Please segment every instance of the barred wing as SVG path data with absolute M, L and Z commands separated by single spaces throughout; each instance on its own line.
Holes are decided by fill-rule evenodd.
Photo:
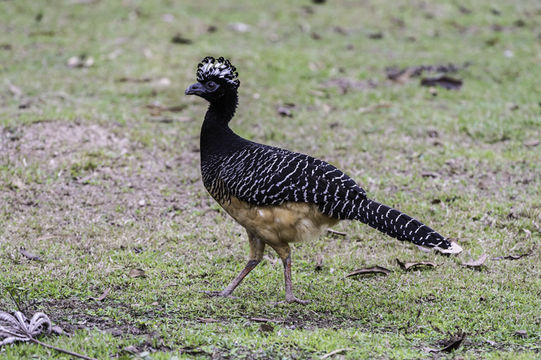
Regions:
M 223 183 L 225 192 L 242 200 L 255 205 L 275 205 L 290 201 L 312 203 L 317 204 L 325 214 L 341 219 L 346 218 L 339 207 L 349 200 L 360 200 L 366 197 L 364 190 L 355 183 L 352 179 L 332 165 L 304 154 L 296 153 L 282 149 L 254 144 L 234 153 L 222 160 L 218 177 Z

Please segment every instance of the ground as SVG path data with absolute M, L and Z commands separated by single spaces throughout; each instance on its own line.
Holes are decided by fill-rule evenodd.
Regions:
M 0 310 L 43 311 L 70 336 L 43 336 L 40 340 L 97 358 L 209 358 L 286 359 L 327 358 L 508 358 L 531 359 L 540 357 L 541 117 L 541 8 L 537 1 L 312 1 L 94 1 L 0 1 Z M 210 298 L 202 291 L 222 289 L 243 267 L 249 251 L 245 233 L 209 198 L 200 181 L 198 136 L 206 105 L 201 99 L 182 95 L 186 86 L 195 81 L 195 66 L 206 55 L 229 57 L 238 69 L 241 83 L 239 109 L 231 127 L 244 137 L 320 157 L 349 173 L 375 199 L 401 209 L 455 240 L 466 250 L 458 256 L 444 257 L 387 237 L 360 223 L 340 223 L 336 233 L 293 247 L 293 289 L 299 297 L 312 300 L 311 305 L 273 305 L 284 297 L 282 267 L 272 251 L 235 292 L 236 298 Z M 1 347 L 2 359 L 46 359 L 67 357 L 30 343 Z M 420 81 L 454 67 L 446 76 L 463 81 L 459 89 L 420 86 Z M 387 276 L 375 274 L 345 278 L 350 271 L 377 265 L 392 270 Z M 396 261 L 432 261 L 438 266 L 403 270 Z M 462 332 L 466 337 L 453 353 L 429 351 L 441 349 Z M 485 255 L 484 265 L 472 268 L 461 265 Z M 390 70 L 409 67 L 404 75 L 389 79 Z

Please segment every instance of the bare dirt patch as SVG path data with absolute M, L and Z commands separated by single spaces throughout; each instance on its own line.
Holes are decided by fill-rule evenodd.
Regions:
M 96 124 L 65 123 L 53 121 L 43 121 L 24 127 L 3 129 L 2 134 L 3 151 L 9 160 L 16 161 L 23 161 L 27 164 L 37 162 L 42 166 L 52 170 L 57 168 L 67 161 L 71 161 L 74 154 L 104 150 L 114 151 L 120 155 L 128 151 L 130 143 L 127 139 L 118 137 L 112 132 Z
M 29 213 L 42 213 L 50 228 L 59 228 L 76 222 L 78 227 L 86 223 L 103 223 L 107 225 L 121 226 L 129 222 L 148 217 L 173 217 L 189 199 L 191 185 L 199 181 L 198 152 L 177 152 L 173 158 L 170 149 L 144 146 L 99 125 L 50 121 L 14 128 L 5 128 L 0 131 L 3 162 L 9 166 L 11 173 L 0 178 L 0 195 L 5 201 L 2 207 L 13 219 L 23 222 Z M 21 231 L 20 225 L 13 225 L 14 230 Z

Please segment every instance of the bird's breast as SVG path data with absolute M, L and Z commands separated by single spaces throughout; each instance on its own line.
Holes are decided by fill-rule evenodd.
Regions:
M 219 201 L 220 205 L 240 224 L 250 232 L 254 233 L 266 243 L 270 245 L 282 245 L 285 243 L 304 241 L 319 236 L 327 227 L 335 225 L 339 220 L 329 217 L 321 212 L 315 204 L 304 203 L 288 202 L 278 205 L 268 205 L 260 206 L 250 204 L 235 197 L 231 197 L 229 201 Z

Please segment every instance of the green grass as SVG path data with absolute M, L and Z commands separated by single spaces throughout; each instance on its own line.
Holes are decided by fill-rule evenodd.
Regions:
M 541 145 L 534 145 L 541 137 L 541 108 L 539 102 L 541 9 L 534 0 L 481 2 L 333 1 L 317 6 L 308 1 L 99 1 L 89 2 L 65 1 L 0 1 L 0 310 L 16 310 L 7 289 L 21 298 L 16 302 L 28 312 L 43 311 L 73 336 L 47 336 L 40 340 L 98 358 L 202 358 L 293 359 L 316 358 L 338 349 L 349 349 L 333 358 L 394 358 L 535 359 L 540 354 L 541 235 Z M 222 289 L 243 266 L 249 251 L 244 231 L 210 198 L 200 182 L 198 131 L 207 105 L 200 99 L 184 97 L 184 88 L 195 80 L 195 66 L 205 55 L 227 56 L 238 68 L 241 82 L 239 111 L 231 126 L 244 137 L 320 157 L 348 172 L 374 198 L 416 216 L 445 235 L 457 239 L 466 251 L 455 257 L 443 257 L 391 239 L 359 223 L 342 223 L 336 228 L 347 233 L 346 238 L 325 237 L 293 248 L 293 273 L 296 295 L 313 301 L 308 306 L 270 304 L 283 299 L 282 268 L 271 251 L 230 299 L 209 298 L 201 291 Z M 465 82 L 458 92 L 438 88 L 436 97 L 415 78 L 401 84 L 386 80 L 385 67 L 472 63 L 455 75 Z M 68 358 L 28 343 L 0 348 L 2 359 Z M 468 334 L 461 347 L 452 354 L 429 354 L 426 348 L 438 348 L 459 330 Z M 394 270 L 386 277 L 343 278 L 351 270 L 376 264 Z M 437 262 L 435 269 L 402 271 L 394 259 Z M 65 64 L 73 56 L 93 57 L 94 65 L 72 69 Z M 459 265 L 486 253 L 489 257 L 481 271 Z M 293 102 L 292 118 L 278 116 L 276 107 Z M 356 83 L 345 93 L 331 83 L 344 78 Z M 150 105 L 186 106 L 181 112 L 152 110 Z M 20 246 L 43 258 L 41 262 L 27 260 L 19 251 Z M 178 32 L 193 44 L 173 44 L 170 39 Z M 532 252 L 518 261 L 493 258 Z M 233 31 L 235 22 L 249 25 L 249 32 Z M 146 277 L 129 277 L 129 271 L 143 268 Z M 271 327 L 264 327 L 252 318 L 271 318 Z M 102 302 L 94 300 L 108 288 L 110 292 Z M 319 255 L 323 260 L 322 271 L 314 270 Z M 436 178 L 421 176 L 426 172 L 439 174 Z

